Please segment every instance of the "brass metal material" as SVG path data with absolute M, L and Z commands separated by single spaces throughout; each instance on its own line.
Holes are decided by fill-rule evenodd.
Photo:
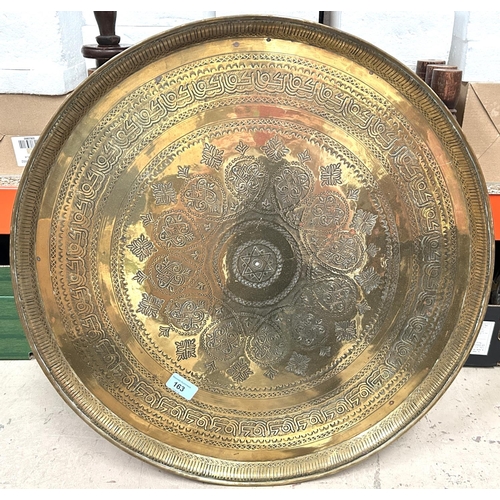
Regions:
M 315 478 L 344 468 L 373 453 L 408 429 L 438 400 L 464 363 L 484 314 L 491 276 L 493 243 L 486 185 L 455 119 L 424 83 L 394 59 L 356 38 L 324 26 L 282 18 L 245 17 L 214 19 L 176 28 L 138 44 L 99 68 L 66 102 L 41 137 L 24 173 L 15 207 L 12 260 L 18 308 L 34 353 L 53 384 L 79 415 L 103 435 L 140 459 L 186 476 L 220 484 L 279 484 Z

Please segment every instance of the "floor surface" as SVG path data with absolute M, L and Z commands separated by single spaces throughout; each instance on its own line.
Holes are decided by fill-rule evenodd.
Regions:
M 241 487 L 235 488 L 207 484 L 177 476 L 146 463 L 130 455 L 102 437 L 86 424 L 62 399 L 45 376 L 35 360 L 0 362 L 0 489 L 50 488 L 147 489 L 222 489 L 243 492 Z M 475 368 L 467 367 L 462 369 L 448 390 L 430 411 L 401 437 L 377 453 L 339 473 L 313 481 L 271 488 L 262 488 L 257 491 L 280 489 L 298 490 L 314 488 L 329 489 L 397 489 L 419 488 L 441 489 L 484 488 L 493 489 L 500 488 L 500 368 Z

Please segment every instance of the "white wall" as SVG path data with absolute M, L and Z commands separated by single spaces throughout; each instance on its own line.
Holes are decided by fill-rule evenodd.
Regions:
M 367 12 L 348 11 L 341 13 L 340 22 L 341 29 L 371 43 L 409 67 L 414 70 L 416 65 L 416 61 L 420 59 L 448 59 L 454 22 L 454 11 L 434 11 L 430 12 L 420 11 L 401 11 Z
M 464 81 L 489 82 L 500 82 L 500 11 L 472 11 L 468 12 L 457 12 L 450 60 L 464 70 Z
M 28 13 L 24 10 L 15 12 L 0 12 L 0 93 L 30 93 L 56 95 L 64 94 L 75 88 L 86 76 L 85 62 L 81 56 L 83 18 L 81 11 L 63 12 L 39 11 Z
M 441 11 L 346 11 L 330 13 L 331 24 L 371 43 L 413 69 L 418 59 L 437 58 L 448 59 L 458 65 L 464 72 L 464 81 L 500 82 L 500 11 L 478 11 L 456 12 L 445 10 Z M 81 54 L 82 44 L 94 44 L 98 29 L 92 11 L 70 11 L 64 12 L 48 11 L 0 12 L 0 93 L 30 93 L 55 95 L 68 93 L 86 78 L 87 68 L 94 66 L 94 61 L 85 60 Z M 177 25 L 209 17 L 249 13 L 286 16 L 314 21 L 318 19 L 318 11 L 264 11 L 255 12 L 236 10 L 213 11 L 118 11 L 116 33 L 124 44 L 132 44 Z

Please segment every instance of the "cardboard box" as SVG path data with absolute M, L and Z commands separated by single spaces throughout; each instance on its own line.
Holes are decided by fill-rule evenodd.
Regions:
M 39 136 L 52 117 L 66 99 L 68 95 L 60 96 L 47 96 L 16 94 L 0 94 L 0 173 L 1 185 L 15 185 L 22 175 L 23 167 L 18 165 L 12 139 L 13 137 L 30 138 Z M 27 144 L 31 143 L 28 139 Z
M 11 279 L 10 268 L 5 266 L 0 266 L 0 360 L 30 359 L 31 355 L 31 350 L 18 314 L 15 302 Z
M 500 184 L 500 83 L 478 83 L 468 82 L 462 121 L 462 129 L 479 162 L 489 189 L 493 189 Z
M 16 94 L 0 94 L 0 234 L 10 234 L 11 218 L 16 189 L 19 184 L 24 167 L 22 162 L 18 162 L 14 146 L 16 143 L 19 156 L 24 157 L 24 164 L 28 157 L 36 138 L 41 134 L 52 117 L 67 98 L 69 94 L 62 96 L 47 96 Z

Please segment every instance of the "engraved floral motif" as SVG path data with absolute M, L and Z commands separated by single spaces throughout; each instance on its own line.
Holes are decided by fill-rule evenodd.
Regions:
M 218 170 L 223 161 L 223 155 L 224 151 L 219 149 L 213 145 L 205 143 L 204 148 L 202 152 L 202 156 L 201 163 Z
M 331 347 L 330 345 L 320 346 L 319 355 L 322 357 L 327 357 L 331 356 Z
M 369 235 L 371 234 L 377 220 L 377 215 L 371 213 L 361 209 L 358 209 L 355 214 L 352 222 L 350 226 L 359 232 Z
M 139 302 L 137 312 L 153 318 L 157 317 L 164 302 L 164 300 L 144 292 L 142 295 L 142 300 Z
M 142 214 L 140 217 L 142 221 L 144 227 L 146 227 L 153 222 L 154 222 L 154 217 L 152 213 L 148 213 L 146 214 Z
M 175 203 L 176 199 L 176 193 L 173 187 L 171 181 L 166 183 L 162 183 L 152 184 L 152 190 L 156 205 L 166 205 L 170 204 Z
M 175 292 L 175 289 L 185 284 L 193 271 L 180 262 L 173 260 L 168 256 L 164 256 L 154 264 L 155 277 L 155 281 L 158 287 L 165 289 L 171 292 Z
M 365 301 L 364 300 L 362 301 L 356 305 L 358 312 L 362 315 L 371 310 L 371 306 Z
M 186 339 L 179 342 L 175 341 L 177 361 L 179 361 L 197 357 L 196 352 L 196 341 L 193 339 Z
M 337 318 L 349 315 L 353 313 L 357 297 L 357 291 L 353 281 L 346 277 L 336 277 L 324 283 L 324 288 L 319 289 L 324 293 L 321 297 L 321 304 Z
M 282 160 L 283 157 L 287 155 L 290 151 L 285 145 L 282 140 L 277 136 L 272 137 L 274 138 L 269 139 L 261 149 L 264 153 L 270 160 L 278 162 Z
M 380 250 L 381 249 L 374 244 L 375 243 L 370 243 L 367 247 L 366 251 L 369 256 L 374 257 Z
M 298 352 L 293 352 L 290 358 L 286 367 L 286 370 L 297 375 L 302 376 L 306 375 L 310 359 L 309 357 L 302 354 L 296 353 Z
M 271 380 L 273 380 L 278 374 L 279 373 L 278 370 L 272 367 L 269 367 L 265 370 L 264 375 L 265 376 Z
M 361 238 L 356 235 L 346 231 L 339 233 L 334 241 L 330 242 L 327 241 L 318 254 L 319 258 L 326 264 L 340 271 L 346 272 L 355 269 L 360 264 L 363 254 L 363 244 Z
M 142 233 L 138 238 L 134 239 L 127 247 L 141 262 L 145 260 L 153 254 L 157 250 L 152 242 Z
M 183 332 L 189 334 L 197 333 L 204 325 L 208 314 L 205 308 L 205 302 L 201 300 L 190 300 L 180 301 L 175 301 L 169 313 L 170 318 L 172 319 L 172 323 Z
M 250 368 L 248 361 L 243 357 L 241 357 L 231 365 L 227 370 L 227 374 L 236 382 L 243 382 L 251 376 L 254 372 Z
M 339 320 L 354 316 L 356 309 L 355 307 L 357 299 L 357 288 L 355 283 L 347 276 L 337 276 L 326 280 L 318 281 L 312 286 L 304 290 L 300 297 L 300 304 L 312 308 L 320 306 L 322 310 L 328 311 L 334 319 Z
M 360 192 L 360 189 L 352 188 L 348 190 L 347 195 L 347 199 L 358 201 Z
M 234 160 L 227 166 L 225 178 L 227 184 L 229 188 L 236 196 L 244 198 L 246 200 L 253 200 L 259 193 L 262 189 L 266 181 L 266 171 L 264 165 L 256 158 L 250 156 L 248 157 L 241 157 Z
M 297 206 L 308 194 L 312 186 L 311 178 L 304 168 L 296 165 L 289 165 L 279 170 L 278 174 L 274 177 L 274 184 L 275 194 L 281 209 L 288 210 Z
M 160 245 L 166 248 L 184 247 L 193 241 L 195 237 L 194 229 L 191 222 L 183 212 L 173 212 L 168 211 L 161 214 L 156 223 L 155 230 L 156 237 Z
M 207 374 L 211 374 L 215 372 L 217 370 L 217 366 L 214 360 L 211 360 L 205 364 L 205 369 Z
M 298 158 L 300 163 L 302 164 L 312 160 L 309 150 L 308 151 L 307 149 L 302 152 L 298 154 Z
M 335 334 L 337 341 L 341 342 L 344 341 L 353 341 L 356 337 L 356 325 L 355 321 L 342 321 L 344 322 L 339 322 L 335 324 Z
M 235 357 L 241 350 L 241 338 L 239 332 L 236 328 L 235 321 L 230 319 L 229 320 L 225 320 L 211 327 L 202 337 L 203 346 L 206 350 L 214 359 L 223 360 L 228 360 Z
M 242 155 L 245 155 L 246 151 L 250 148 L 240 140 L 238 144 L 235 148 L 236 151 Z
M 170 335 L 171 327 L 169 326 L 159 326 L 159 336 L 168 338 Z
M 254 335 L 249 338 L 247 348 L 248 355 L 253 361 L 262 366 L 267 366 L 279 362 L 286 354 L 288 347 L 288 343 L 285 336 L 281 331 L 267 323 L 265 323 L 258 328 Z
M 142 270 L 138 270 L 134 276 L 131 278 L 136 281 L 140 284 L 142 285 L 148 277 Z
M 199 177 L 190 181 L 183 192 L 183 197 L 185 205 L 194 213 L 199 216 L 218 216 L 222 215 L 224 208 L 224 197 L 222 189 L 215 180 L 207 177 Z
M 303 314 L 297 314 L 292 324 L 293 338 L 297 346 L 305 350 L 312 350 L 321 345 L 327 339 L 327 331 L 322 318 L 316 316 L 310 312 Z
M 376 273 L 373 266 L 362 271 L 359 275 L 355 276 L 356 282 L 362 287 L 364 291 L 368 294 L 375 289 L 379 287 L 382 282 L 382 277 Z
M 338 185 L 342 183 L 342 176 L 341 163 L 331 164 L 324 166 L 320 167 L 320 176 L 321 186 L 333 186 Z
M 306 219 L 308 226 L 315 229 L 317 226 L 328 227 L 332 230 L 340 228 L 344 224 L 346 223 L 349 213 L 349 208 L 345 199 L 340 194 L 328 192 L 323 192 L 315 197 L 308 211 L 307 219 Z
M 272 204 L 268 198 L 264 198 L 261 203 L 262 208 L 265 210 L 269 210 L 272 206 Z
M 183 179 L 188 179 L 189 177 L 190 166 L 183 166 L 179 165 L 177 168 L 178 170 L 177 177 Z

